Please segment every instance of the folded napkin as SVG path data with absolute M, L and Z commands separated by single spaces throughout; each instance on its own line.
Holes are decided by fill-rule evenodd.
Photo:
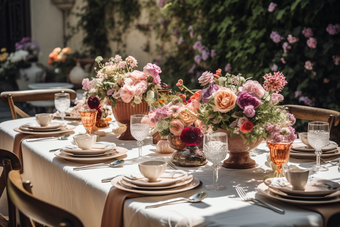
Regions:
M 109 192 L 109 193 L 106 199 L 103 212 L 101 224 L 101 227 L 120 227 L 124 226 L 123 220 L 124 216 L 123 211 L 124 207 L 124 203 L 126 199 L 142 197 L 146 195 L 142 195 L 135 193 L 129 192 L 118 189 L 114 189 Z

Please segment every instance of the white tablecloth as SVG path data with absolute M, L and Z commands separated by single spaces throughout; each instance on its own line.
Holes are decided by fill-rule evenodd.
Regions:
M 293 206 L 269 199 L 259 194 L 255 194 L 258 198 L 282 208 L 287 212 L 283 216 L 270 210 L 241 201 L 233 187 L 238 186 L 246 187 L 249 191 L 254 191 L 257 185 L 261 183 L 264 175 L 270 173 L 269 168 L 264 165 L 268 151 L 263 142 L 255 152 L 257 156 L 253 157 L 259 165 L 256 169 L 240 170 L 221 168 L 219 172 L 219 182 L 227 186 L 227 190 L 218 192 L 208 191 L 202 187 L 213 182 L 212 169 L 208 166 L 193 168 L 179 168 L 190 172 L 201 180 L 204 185 L 196 189 L 177 194 L 165 196 L 152 196 L 126 200 L 124 208 L 124 226 L 130 226 L 241 226 L 322 226 L 322 217 L 317 213 L 300 209 Z M 110 183 L 101 183 L 101 179 L 124 173 L 138 173 L 138 164 L 125 164 L 123 168 L 102 168 L 79 171 L 73 171 L 73 167 L 82 165 L 57 158 L 48 150 L 62 147 L 71 143 L 70 139 L 66 141 L 53 139 L 36 142 L 23 141 L 22 146 L 24 165 L 23 179 L 30 179 L 33 184 L 33 193 L 40 198 L 62 207 L 78 216 L 87 227 L 100 226 L 105 199 L 109 191 L 114 188 Z M 16 133 L 13 128 L 29 122 L 33 122 L 35 118 L 27 118 L 4 122 L 0 124 L 0 148 L 12 150 L 13 142 Z M 208 196 L 202 203 L 182 203 L 151 209 L 144 208 L 147 204 L 176 197 L 186 197 L 203 190 L 208 192 Z M 114 142 L 118 145 L 129 149 L 127 160 L 137 157 L 136 141 L 121 141 L 111 134 L 101 138 L 101 141 L 109 141 Z M 143 148 L 143 154 L 152 157 L 160 156 L 155 153 L 155 146 L 151 143 L 151 139 L 147 139 Z M 340 178 L 337 167 L 331 167 L 329 171 L 317 175 L 321 177 L 332 178 Z M 84 126 L 77 126 L 77 132 L 85 132 Z

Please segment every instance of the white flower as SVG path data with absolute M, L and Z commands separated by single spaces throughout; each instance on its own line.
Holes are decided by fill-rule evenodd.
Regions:
M 280 132 L 281 135 L 289 135 L 290 133 L 290 132 L 289 128 L 285 127 L 281 129 Z
M 162 121 L 158 121 L 156 124 L 156 130 L 159 132 L 163 131 L 169 127 L 168 122 L 165 120 L 160 120 Z
M 17 62 L 23 60 L 25 60 L 29 53 L 28 51 L 23 50 L 19 50 L 15 52 L 10 54 L 10 57 L 9 55 L 8 60 L 10 60 L 12 62 Z
M 142 102 L 142 98 L 138 96 L 135 96 L 134 99 L 134 103 L 136 104 L 140 104 Z

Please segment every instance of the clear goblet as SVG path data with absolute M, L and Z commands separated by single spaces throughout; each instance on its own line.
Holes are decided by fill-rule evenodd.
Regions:
M 55 96 L 55 101 L 54 101 L 56 109 L 60 112 L 60 115 L 63 122 L 64 122 L 65 111 L 69 108 L 70 108 L 70 98 L 69 93 L 65 93 L 64 92 L 60 93 L 56 93 Z
M 329 128 L 329 123 L 327 122 L 311 122 L 309 123 L 308 124 L 308 143 L 315 149 L 316 159 L 316 165 L 315 165 L 313 170 L 316 172 L 321 171 L 327 171 L 328 169 L 327 167 L 323 166 L 320 165 L 320 160 L 322 152 L 322 148 L 323 148 L 329 144 L 329 135 L 330 137 Z
M 209 190 L 219 191 L 221 190 L 225 190 L 227 187 L 223 185 L 219 185 L 218 182 L 218 171 L 220 167 L 220 163 L 226 158 L 227 152 L 227 142 L 228 144 L 227 134 L 222 132 L 216 132 L 218 133 L 209 134 L 205 134 L 204 137 L 204 142 L 203 151 L 208 161 L 212 162 L 212 167 L 214 172 L 213 177 L 214 177 L 212 185 L 206 185 L 205 188 Z
M 134 114 L 136 115 L 131 115 L 130 122 L 130 128 L 132 136 L 137 140 L 138 150 L 138 159 L 136 159 L 141 161 L 145 159 L 145 158 L 142 157 L 142 147 L 144 143 L 143 141 L 149 134 L 150 129 L 150 125 L 149 124 L 150 120 L 148 115 L 138 114 Z

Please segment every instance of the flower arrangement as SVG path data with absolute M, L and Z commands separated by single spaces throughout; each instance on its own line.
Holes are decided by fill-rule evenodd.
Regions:
M 86 101 L 85 98 L 84 98 L 80 100 L 76 99 L 75 102 L 76 105 L 72 110 L 70 114 L 70 116 L 75 117 L 81 117 L 79 111 L 83 111 L 89 109 L 95 109 L 98 111 L 97 116 L 97 120 L 101 119 L 105 119 L 111 114 L 111 110 L 101 101 L 100 101 L 98 97 L 94 96 L 90 96 Z
M 246 143 L 254 142 L 261 138 L 271 138 L 278 143 L 284 139 L 294 140 L 296 137 L 294 129 L 291 127 L 295 122 L 294 116 L 286 113 L 286 111 L 279 107 L 277 104 L 285 98 L 279 93 L 287 83 L 283 74 L 278 72 L 264 75 L 265 80 L 263 86 L 255 80 L 247 80 L 239 74 L 236 76 L 227 73 L 225 77 L 220 76 L 221 70 L 219 69 L 215 74 L 208 72 L 204 72 L 198 80 L 203 87 L 202 91 L 197 91 L 191 98 L 202 103 L 197 110 L 199 118 L 206 127 L 211 125 L 213 130 L 217 131 L 219 127 L 230 132 L 232 138 L 239 134 Z M 179 80 L 178 85 L 182 88 L 187 89 Z
M 134 70 L 138 64 L 137 60 L 133 57 L 129 55 L 124 61 L 120 55 L 118 55 L 109 59 L 105 64 L 101 63 L 104 59 L 100 56 L 95 59 L 100 68 L 95 72 L 97 73 L 96 77 L 91 80 L 85 78 L 82 83 L 83 89 L 87 91 L 85 94 L 87 98 L 91 96 L 98 96 L 100 100 L 104 100 L 105 103 L 112 102 L 113 108 L 118 100 L 121 100 L 126 103 L 131 103 L 132 105 L 139 104 L 144 100 L 151 105 L 154 103 L 154 91 L 161 88 L 161 80 L 159 75 L 162 71 L 156 64 L 148 63 L 143 69 L 143 71 Z
M 49 55 L 49 59 L 48 64 L 51 65 L 54 63 L 54 64 L 58 64 L 60 62 L 65 63 L 68 59 L 69 55 L 70 57 L 72 53 L 72 50 L 68 47 L 66 47 L 62 49 L 60 47 L 56 47 Z
M 16 51 L 27 51 L 28 53 L 28 57 L 27 55 L 26 60 L 31 61 L 37 61 L 38 55 L 40 51 L 40 47 L 37 41 L 35 40 L 31 40 L 31 38 L 29 37 L 23 37 L 21 41 L 15 44 Z

